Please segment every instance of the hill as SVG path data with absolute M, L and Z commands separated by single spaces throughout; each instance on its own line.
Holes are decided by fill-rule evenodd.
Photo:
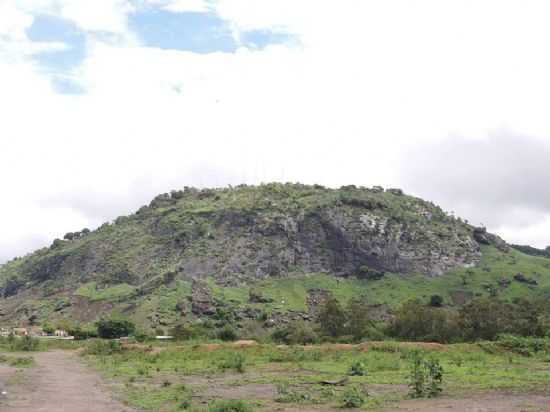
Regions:
M 67 234 L 48 247 L 0 266 L 0 322 L 21 324 L 66 318 L 85 324 L 113 311 L 126 314 L 145 327 L 170 325 L 186 319 L 218 315 L 229 307 L 242 318 L 268 317 L 273 321 L 310 317 L 318 303 L 331 294 L 345 301 L 360 296 L 373 305 L 394 306 L 413 297 L 428 299 L 431 294 L 440 294 L 448 304 L 460 304 L 474 296 L 493 294 L 509 299 L 519 296 L 539 296 L 548 293 L 550 285 L 550 258 L 527 255 L 510 247 L 498 237 L 446 213 L 434 204 L 405 194 L 398 189 L 344 187 L 336 189 L 296 184 L 268 184 L 257 186 L 199 190 L 192 188 L 161 195 L 132 215 L 121 217 L 94 230 Z

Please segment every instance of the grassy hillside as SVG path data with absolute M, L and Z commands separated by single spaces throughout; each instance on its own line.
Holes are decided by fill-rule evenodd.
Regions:
M 446 304 L 458 305 L 475 296 L 490 295 L 504 298 L 545 296 L 550 290 L 550 258 L 527 255 L 508 247 L 494 235 L 475 233 L 475 228 L 426 201 L 406 195 L 398 190 L 369 189 L 350 186 L 335 190 L 317 186 L 271 184 L 257 187 L 243 186 L 235 188 L 198 190 L 190 188 L 159 196 L 130 216 L 122 217 L 95 230 L 73 233 L 26 257 L 15 259 L 0 267 L 0 322 L 19 323 L 68 318 L 81 323 L 92 322 L 104 313 L 120 312 L 149 327 L 169 325 L 230 308 L 244 317 L 309 312 L 312 294 L 325 292 L 345 301 L 354 298 L 365 298 L 370 304 L 391 307 L 411 298 L 427 299 L 434 294 L 442 296 Z

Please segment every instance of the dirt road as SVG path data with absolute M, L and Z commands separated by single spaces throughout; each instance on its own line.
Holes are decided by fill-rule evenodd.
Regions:
M 434 412 L 445 411 L 468 412 L 550 412 L 550 396 L 531 394 L 513 394 L 502 392 L 488 392 L 475 394 L 470 397 L 453 399 L 447 398 L 412 400 L 406 400 L 392 407 L 384 409 L 380 412 Z
M 0 411 L 6 412 L 134 412 L 134 410 L 115 400 L 102 386 L 101 378 L 94 372 L 81 363 L 76 354 L 66 351 L 54 351 L 33 354 L 36 364 L 22 373 L 15 384 L 4 387 L 8 393 L 6 397 L 0 401 Z

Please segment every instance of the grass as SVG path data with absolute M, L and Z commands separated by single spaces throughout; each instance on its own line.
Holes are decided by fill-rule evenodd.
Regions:
M 83 285 L 77 289 L 74 293 L 75 295 L 84 297 L 90 299 L 91 301 L 114 300 L 126 297 L 132 295 L 135 291 L 136 288 L 130 285 L 126 284 L 121 284 L 106 288 L 102 289 L 98 289 L 96 282 L 90 282 Z
M 358 347 L 348 350 L 337 350 L 338 346 L 322 345 L 313 349 L 301 347 L 279 347 L 269 344 L 239 349 L 229 344 L 213 346 L 201 344 L 165 345 L 160 353 L 149 353 L 139 350 L 129 350 L 107 356 L 88 356 L 87 360 L 109 378 L 127 383 L 125 393 L 130 405 L 149 411 L 175 411 L 179 403 L 191 395 L 197 403 L 218 399 L 215 389 L 224 388 L 227 392 L 253 397 L 253 385 L 276 385 L 278 394 L 261 405 L 259 409 L 271 410 L 275 402 L 293 404 L 323 404 L 336 407 L 345 398 L 352 401 L 358 393 L 364 394 L 361 388 L 371 385 L 384 385 L 388 389 L 381 393 L 363 397 L 365 407 L 380 406 L 406 397 L 412 357 L 416 350 L 393 342 L 363 351 Z M 506 390 L 529 391 L 542 390 L 550 385 L 549 365 L 550 353 L 542 351 L 530 356 L 522 356 L 503 347 L 488 351 L 483 344 L 457 344 L 444 346 L 442 351 L 423 352 L 424 356 L 436 358 L 444 369 L 444 393 L 458 395 L 483 390 Z M 327 387 L 320 384 L 324 380 L 339 380 L 346 376 L 349 381 L 344 387 Z M 348 376 L 351 365 L 362 364 L 367 372 L 363 376 Z M 235 357 L 246 364 L 244 371 L 233 367 Z M 166 382 L 186 382 L 183 389 L 171 384 L 160 384 Z

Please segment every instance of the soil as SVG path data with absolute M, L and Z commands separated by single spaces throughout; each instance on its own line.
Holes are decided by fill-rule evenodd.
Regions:
M 113 398 L 103 387 L 103 382 L 98 375 L 81 363 L 76 353 L 67 351 L 53 351 L 33 354 L 35 365 L 23 371 L 21 378 L 15 384 L 4 386 L 3 382 L 10 379 L 15 372 L 12 367 L 9 371 L 5 368 L 0 369 L 0 385 L 8 392 L 6 397 L 0 400 L 0 409 L 4 412 L 115 412 L 131 412 L 135 411 Z
M 455 399 L 447 398 L 412 400 L 403 401 L 398 404 L 388 408 L 381 409 L 377 412 L 433 412 L 446 411 L 469 412 L 550 412 L 550 396 L 546 395 L 532 394 L 516 394 L 494 391 L 475 394 L 467 398 L 459 398 Z

